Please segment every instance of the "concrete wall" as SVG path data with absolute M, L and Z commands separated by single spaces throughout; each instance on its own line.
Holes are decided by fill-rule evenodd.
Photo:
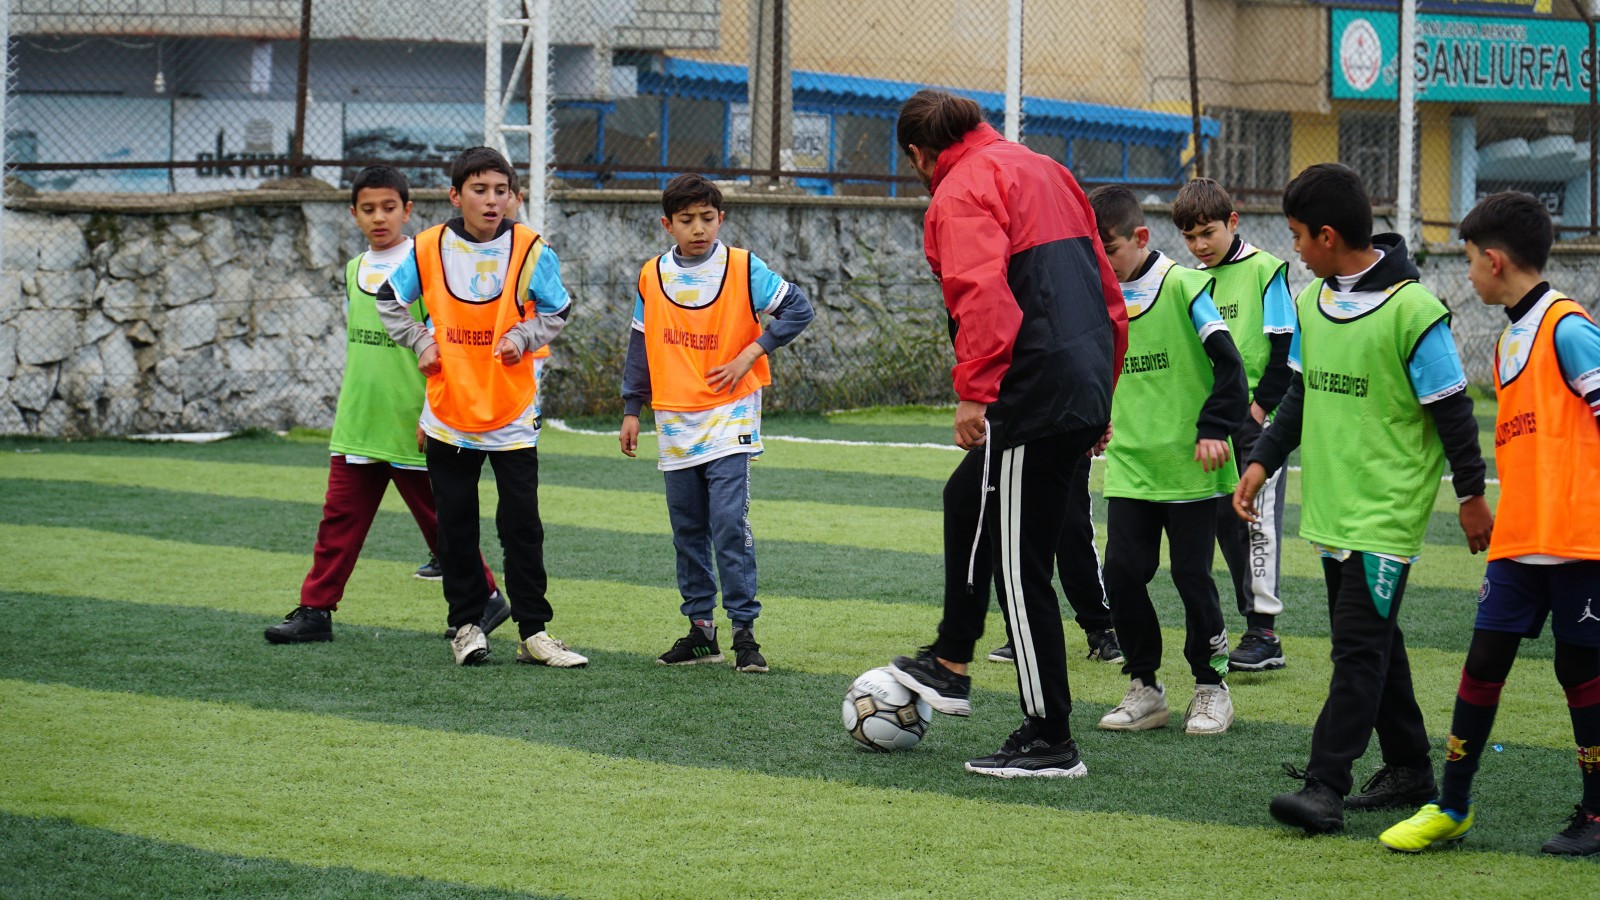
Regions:
M 344 361 L 343 262 L 363 247 L 343 196 L 336 192 L 252 192 L 170 196 L 13 198 L 4 216 L 4 256 L 0 276 L 0 433 L 63 435 L 329 426 Z M 774 357 L 773 408 L 823 409 L 909 402 L 949 402 L 950 353 L 940 295 L 922 257 L 921 201 L 729 195 L 725 240 L 751 249 L 807 292 L 819 310 L 817 320 L 801 339 Z M 564 192 L 548 210 L 549 235 L 576 303 L 570 326 L 557 343 L 545 391 L 550 415 L 620 413 L 619 374 L 640 264 L 669 247 L 655 193 Z M 1491 348 L 1505 317 L 1477 302 L 1466 279 L 1464 258 L 1452 247 L 1434 246 L 1425 255 L 1422 278 L 1455 312 L 1455 334 L 1472 378 L 1487 381 Z M 1556 286 L 1582 299 L 1600 296 L 1596 249 L 1568 248 L 1554 256 L 1549 272 Z M 1288 232 L 1279 215 L 1264 209 L 1245 214 L 1241 232 L 1263 248 L 1292 261 Z M 1155 247 L 1187 262 L 1181 239 L 1159 206 L 1147 209 Z M 412 232 L 445 217 L 449 208 L 435 192 L 420 192 Z M 1294 262 L 1290 284 L 1298 290 L 1310 277 Z

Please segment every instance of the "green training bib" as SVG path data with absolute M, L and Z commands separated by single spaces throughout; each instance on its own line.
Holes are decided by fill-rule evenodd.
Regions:
M 417 368 L 416 354 L 395 344 L 384 329 L 375 305 L 375 294 L 368 294 L 357 283 L 362 255 L 348 261 L 346 271 L 347 315 L 347 354 L 329 449 L 335 453 L 362 456 L 397 464 L 423 466 L 426 458 L 417 449 L 415 434 L 424 400 L 426 379 Z M 421 303 L 412 304 L 412 315 L 421 321 Z

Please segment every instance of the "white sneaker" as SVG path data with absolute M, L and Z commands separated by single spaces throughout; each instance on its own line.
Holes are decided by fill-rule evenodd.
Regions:
M 451 641 L 451 645 L 457 665 L 465 666 L 482 664 L 491 653 L 485 634 L 477 624 L 469 624 L 459 628 Z
M 588 659 L 572 650 L 563 642 L 550 635 L 544 630 L 518 643 L 517 661 L 521 663 L 542 665 L 559 668 L 583 667 L 587 665 Z
M 1234 712 L 1231 693 L 1225 684 L 1210 685 L 1196 684 L 1194 695 L 1185 716 L 1185 731 L 1189 734 L 1220 734 L 1227 731 L 1234 717 Z
M 1169 723 L 1170 716 L 1163 685 L 1158 682 L 1153 686 L 1147 686 L 1139 678 L 1133 678 L 1120 704 L 1100 719 L 1098 727 L 1104 730 L 1131 731 L 1148 730 L 1163 727 Z

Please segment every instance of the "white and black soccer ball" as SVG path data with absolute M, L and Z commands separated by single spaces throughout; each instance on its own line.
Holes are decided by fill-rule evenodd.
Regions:
M 898 682 L 886 666 L 866 671 L 854 681 L 845 695 L 842 711 L 843 724 L 851 737 L 866 749 L 883 752 L 909 750 L 917 745 L 925 733 L 932 714 L 930 706 Z

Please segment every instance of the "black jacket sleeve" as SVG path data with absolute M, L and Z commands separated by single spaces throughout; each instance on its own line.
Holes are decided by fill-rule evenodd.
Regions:
M 1281 403 L 1290 384 L 1292 370 L 1288 364 L 1290 348 L 1293 337 L 1293 333 L 1269 334 L 1271 351 L 1268 364 L 1255 390 L 1253 401 L 1269 414 Z
M 1478 426 L 1471 397 L 1463 390 L 1440 399 L 1425 406 L 1433 419 L 1451 469 L 1453 486 L 1458 499 L 1463 501 L 1469 498 L 1483 495 L 1485 490 L 1486 467 L 1478 440 Z
M 1304 406 L 1304 383 L 1300 373 L 1292 370 L 1288 390 L 1272 421 L 1259 438 L 1247 463 L 1260 463 L 1269 476 L 1283 466 L 1290 455 L 1301 443 Z
M 1224 440 L 1240 428 L 1248 411 L 1248 388 L 1242 359 L 1229 333 L 1219 329 L 1206 338 L 1203 346 L 1213 366 L 1213 387 L 1211 393 L 1201 410 L 1197 423 L 1197 440 L 1207 439 Z

